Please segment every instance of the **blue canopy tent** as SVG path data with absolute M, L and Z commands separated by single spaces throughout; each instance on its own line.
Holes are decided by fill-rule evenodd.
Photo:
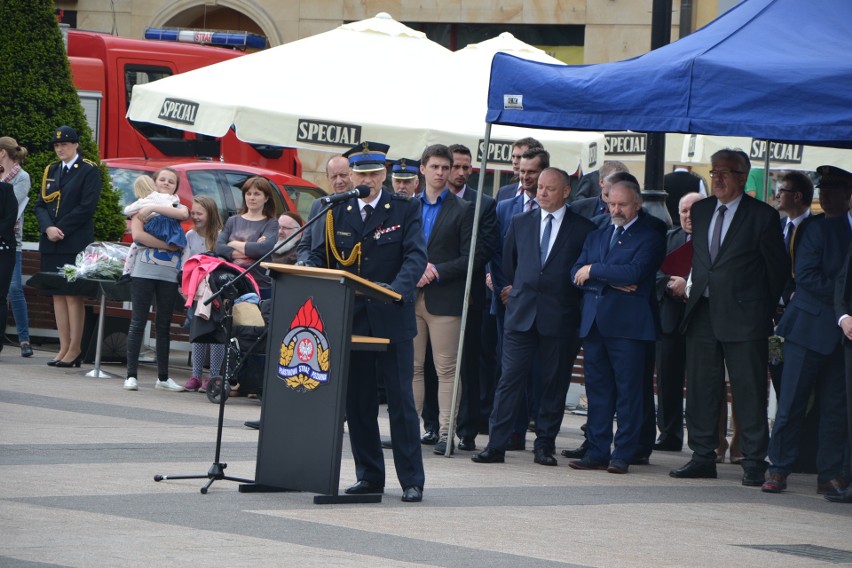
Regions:
M 837 147 L 852 147 L 852 2 L 846 0 L 745 0 L 700 30 L 680 40 L 630 60 L 586 66 L 557 66 L 523 60 L 501 53 L 493 58 L 486 122 L 538 128 L 585 130 L 631 130 L 645 132 L 672 132 L 740 136 Z

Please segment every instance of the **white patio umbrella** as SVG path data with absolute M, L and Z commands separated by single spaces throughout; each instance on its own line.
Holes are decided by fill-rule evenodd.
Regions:
M 436 141 L 452 139 L 451 133 L 434 132 L 430 118 L 437 105 L 418 88 L 399 93 L 384 84 L 387 73 L 402 69 L 408 72 L 442 66 L 450 51 L 426 38 L 425 34 L 407 27 L 383 13 L 373 18 L 340 26 L 333 30 L 256 53 L 135 87 L 128 112 L 129 118 L 213 136 L 222 136 L 233 126 L 239 139 L 249 142 L 339 152 L 361 141 L 369 140 L 391 144 L 390 157 L 419 156 L 425 146 Z

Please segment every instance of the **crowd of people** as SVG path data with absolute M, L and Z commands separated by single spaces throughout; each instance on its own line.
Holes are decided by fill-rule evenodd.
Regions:
M 776 191 L 777 209 L 746 194 L 749 155 L 730 148 L 713 154 L 710 184 L 681 167 L 665 177 L 668 212 L 659 217 L 644 206 L 640 184 L 624 164 L 613 160 L 580 179 L 551 163 L 549 154 L 536 139 L 524 138 L 513 145 L 515 180 L 481 199 L 475 248 L 471 246 L 478 192 L 467 183 L 473 170 L 471 151 L 463 145 L 430 145 L 418 159 L 399 159 L 390 165 L 390 188 L 386 188 L 388 145 L 365 141 L 325 164 L 330 188 L 338 194 L 363 185 L 370 194 L 335 207 L 326 219 L 280 247 L 305 222 L 293 211 L 276 218 L 271 186 L 265 178 L 252 177 L 242 185 L 243 209 L 223 223 L 213 200 L 198 195 L 189 210 L 175 199 L 179 178 L 169 167 L 138 183 L 137 202 L 127 207 L 135 250 L 129 268 L 132 314 L 129 324 L 126 389 L 135 391 L 143 331 L 152 306 L 156 314 L 157 390 L 204 391 L 203 362 L 209 358 L 211 370 L 222 366 L 223 344 L 192 343 L 192 373 L 182 386 L 169 377 L 171 315 L 181 294 L 178 276 L 189 257 L 207 252 L 243 269 L 276 248 L 272 261 L 350 271 L 399 293 L 401 300 L 386 304 L 357 298 L 352 333 L 389 339 L 387 351 L 351 353 L 346 413 L 357 477 L 347 494 L 382 493 L 386 480 L 382 447 L 391 448 L 404 502 L 421 502 L 425 481 L 421 445 L 430 445 L 438 455 L 467 450 L 478 464 L 503 463 L 508 451 L 525 449 L 528 429 L 534 431 L 533 462 L 545 466 L 558 466 L 556 445 L 574 365 L 582 347 L 588 414 L 582 446 L 561 451 L 571 468 L 622 474 L 649 462 L 653 451 L 681 451 L 686 439 L 692 459 L 669 473 L 674 478 L 714 478 L 730 446 L 730 461 L 743 467 L 742 483 L 773 494 L 783 491 L 799 457 L 804 417 L 812 406 L 817 414 L 817 491 L 832 500 L 851 502 L 848 412 L 852 409 L 852 292 L 852 173 L 828 165 L 818 169 L 821 215 L 809 214 L 815 189 L 809 177 L 794 171 L 783 176 Z M 40 226 L 41 271 L 57 271 L 93 240 L 92 216 L 101 185 L 95 165 L 80 157 L 78 133 L 63 125 L 52 142 L 59 161 L 49 166 L 34 210 Z M 0 315 L 5 316 L 8 289 L 24 356 L 32 355 L 20 289 L 20 226 L 30 180 L 19 164 L 27 153 L 10 138 L 0 138 L 0 190 L 4 213 L 0 222 Z M 60 349 L 49 365 L 64 367 L 81 364 L 82 297 L 53 295 Z M 251 272 L 260 299 L 271 298 L 271 278 L 257 266 Z M 381 439 L 377 419 L 380 399 L 387 400 L 391 437 Z M 767 412 L 769 376 L 779 401 L 772 430 Z M 769 336 L 783 336 L 783 352 L 770 363 Z M 727 440 L 728 390 L 731 397 L 735 438 Z M 193 229 L 184 235 L 179 222 L 192 218 Z M 460 393 L 453 391 L 456 373 L 460 378 Z

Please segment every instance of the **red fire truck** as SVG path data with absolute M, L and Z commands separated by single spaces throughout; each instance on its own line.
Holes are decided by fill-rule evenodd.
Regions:
M 226 162 L 261 167 L 301 177 L 301 166 L 295 149 L 265 145 L 255 145 L 240 141 L 232 131 L 222 138 L 209 137 L 154 124 L 130 121 L 126 116 L 133 86 L 241 56 L 242 52 L 216 47 L 164 41 L 127 39 L 106 34 L 71 29 L 68 33 L 68 53 L 74 83 L 77 88 L 89 122 L 98 142 L 102 158 L 133 157 L 149 158 L 186 157 L 205 157 Z

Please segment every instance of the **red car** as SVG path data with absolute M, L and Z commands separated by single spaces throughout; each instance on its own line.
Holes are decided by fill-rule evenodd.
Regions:
M 133 184 L 137 177 L 144 174 L 151 175 L 162 167 L 170 167 L 177 171 L 179 176 L 178 196 L 183 204 L 190 208 L 195 195 L 211 196 L 218 205 L 223 221 L 237 212 L 242 205 L 241 185 L 251 176 L 262 176 L 270 182 L 275 190 L 276 209 L 277 215 L 287 210 L 296 211 L 306 220 L 312 202 L 326 194 L 322 189 L 303 179 L 276 171 L 251 166 L 193 159 L 167 159 L 115 158 L 104 160 L 114 187 L 121 192 L 121 207 L 134 201 Z M 192 228 L 191 219 L 184 223 L 184 230 Z

